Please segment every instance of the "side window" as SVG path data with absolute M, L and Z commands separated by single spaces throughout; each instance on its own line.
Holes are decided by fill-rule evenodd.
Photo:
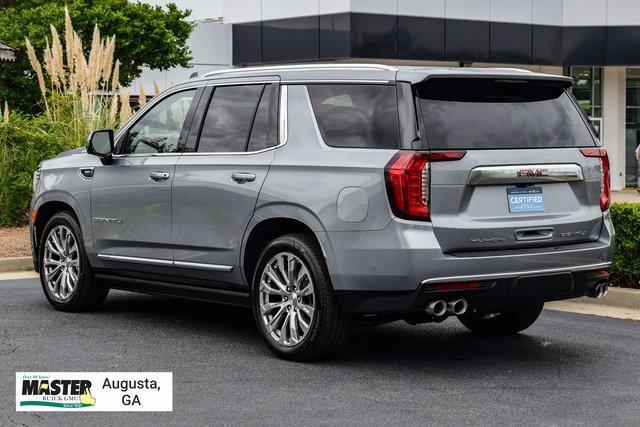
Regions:
M 316 119 L 325 143 L 330 146 L 337 147 L 360 148 L 395 149 L 399 148 L 399 131 L 397 102 L 395 86 L 383 85 L 316 84 L 307 86 Z
M 204 119 L 198 145 L 197 152 L 245 152 L 252 123 L 265 85 L 259 85 L 229 86 L 218 86 L 214 92 Z
M 197 90 L 193 89 L 172 94 L 158 103 L 150 110 L 129 129 L 120 154 L 170 153 L 175 152 L 178 145 L 180 135 L 188 112 L 195 94 Z
M 264 90 L 254 119 L 247 150 L 249 152 L 262 150 L 277 145 L 277 91 L 273 85 L 266 85 Z

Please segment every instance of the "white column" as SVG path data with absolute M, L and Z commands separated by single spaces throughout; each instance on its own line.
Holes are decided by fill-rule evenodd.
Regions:
M 602 141 L 603 145 L 608 151 L 611 167 L 611 186 L 613 190 L 622 190 L 625 186 L 625 150 L 626 90 L 626 71 L 625 67 L 605 67 L 603 75 L 603 120 Z

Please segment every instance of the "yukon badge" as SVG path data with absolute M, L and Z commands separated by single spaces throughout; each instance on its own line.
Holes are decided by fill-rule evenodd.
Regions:
M 93 217 L 92 220 L 93 223 L 106 223 L 121 224 L 125 222 L 126 221 L 122 218 L 117 218 L 97 217 Z
M 536 177 L 544 177 L 549 176 L 549 170 L 547 169 L 541 169 L 537 168 L 535 169 L 523 169 L 517 170 L 517 177 L 521 178 L 521 177 L 525 178 Z
M 485 243 L 501 243 L 505 241 L 505 239 L 500 237 L 490 237 L 486 238 L 471 238 L 468 240 L 472 243 L 480 244 Z

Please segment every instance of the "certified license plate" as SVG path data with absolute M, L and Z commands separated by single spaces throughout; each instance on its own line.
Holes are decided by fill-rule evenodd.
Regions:
M 543 212 L 545 209 L 545 202 L 542 187 L 535 187 L 517 188 L 507 188 L 507 196 L 509 212 L 511 213 L 534 212 Z

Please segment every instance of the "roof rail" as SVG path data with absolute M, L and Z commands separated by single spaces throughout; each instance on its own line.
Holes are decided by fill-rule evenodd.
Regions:
M 218 75 L 235 72 L 249 72 L 272 71 L 285 70 L 308 69 L 320 69 L 324 70 L 339 69 L 375 69 L 391 71 L 398 71 L 398 68 L 380 64 L 345 63 L 336 63 L 334 64 L 308 64 L 290 65 L 268 66 L 232 68 L 212 71 L 203 75 L 203 77 L 209 77 L 214 75 Z

